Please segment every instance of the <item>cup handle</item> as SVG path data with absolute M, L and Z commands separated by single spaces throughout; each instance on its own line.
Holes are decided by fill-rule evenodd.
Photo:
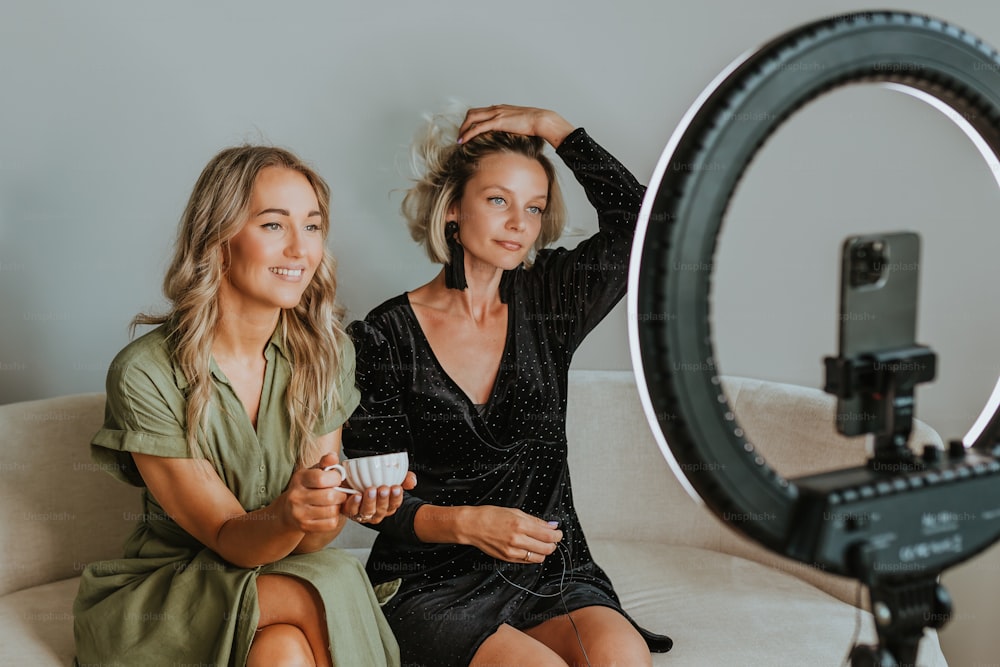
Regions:
M 332 464 L 334 465 L 327 466 L 322 469 L 325 471 L 336 470 L 341 473 L 342 479 L 346 479 L 346 469 L 341 464 Z M 348 494 L 357 494 L 360 492 L 354 489 L 340 486 L 335 487 L 335 490 Z

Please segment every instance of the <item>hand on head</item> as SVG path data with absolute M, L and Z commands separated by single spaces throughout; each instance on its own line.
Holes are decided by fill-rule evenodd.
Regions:
M 458 143 L 464 143 L 483 132 L 498 131 L 541 137 L 555 148 L 573 131 L 574 127 L 567 121 L 554 111 L 538 108 L 507 105 L 494 105 L 494 106 L 469 109 L 459 131 Z

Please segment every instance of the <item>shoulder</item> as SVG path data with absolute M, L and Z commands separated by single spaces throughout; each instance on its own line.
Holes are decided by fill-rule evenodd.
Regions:
M 344 334 L 338 334 L 338 353 L 340 369 L 340 375 L 342 380 L 346 377 L 353 375 L 356 363 L 356 348 L 351 336 Z
M 409 307 L 409 300 L 407 294 L 404 293 L 387 300 L 370 311 L 364 321 L 377 322 L 401 317 Z
M 156 363 L 169 362 L 170 354 L 167 329 L 166 325 L 161 325 L 132 340 L 115 357 L 115 362 L 128 363 Z
M 128 343 L 115 357 L 109 367 L 107 379 L 109 388 L 114 384 L 121 386 L 142 377 L 157 380 L 168 380 L 172 382 L 175 374 L 170 343 L 166 325 L 161 325 Z
M 543 248 L 537 251 L 530 265 L 520 267 L 513 273 L 511 281 L 513 292 L 523 293 L 529 293 L 534 289 L 552 279 L 552 274 L 557 272 L 571 254 L 571 250 L 563 246 Z
M 362 319 L 351 322 L 347 327 L 348 334 L 355 346 L 359 349 L 367 345 L 384 343 L 388 338 L 394 337 L 394 332 L 408 329 L 410 325 L 410 310 L 409 301 L 405 293 L 387 300 L 373 309 Z
M 172 346 L 165 326 L 162 325 L 131 342 L 116 355 L 109 368 L 106 380 L 106 411 L 110 421 L 105 424 L 119 430 L 176 435 L 175 431 L 184 420 L 187 379 L 172 360 Z M 176 451 L 184 451 L 182 446 Z

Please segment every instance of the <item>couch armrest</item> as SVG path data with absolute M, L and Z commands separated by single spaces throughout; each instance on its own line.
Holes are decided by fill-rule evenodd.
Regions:
M 95 393 L 0 405 L 0 432 L 4 436 L 0 452 L 0 594 L 75 576 L 91 561 L 121 556 L 124 541 L 135 525 L 140 509 L 139 490 L 117 481 L 89 459 L 89 442 L 100 426 L 104 409 L 104 394 Z

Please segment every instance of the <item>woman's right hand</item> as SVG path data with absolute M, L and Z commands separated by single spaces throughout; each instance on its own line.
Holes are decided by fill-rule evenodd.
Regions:
M 554 148 L 558 148 L 562 141 L 574 130 L 574 126 L 557 113 L 551 110 L 531 107 L 524 107 L 505 104 L 469 109 L 459 130 L 458 143 L 465 143 L 481 133 L 492 131 L 502 131 L 511 133 L 541 137 Z
M 540 563 L 555 551 L 563 536 L 562 531 L 542 519 L 530 515 L 518 509 L 488 506 L 469 506 L 463 509 L 459 531 L 463 538 L 462 542 L 475 547 L 495 558 L 514 563 Z
M 306 533 L 326 533 L 339 530 L 343 517 L 341 508 L 347 499 L 347 494 L 335 489 L 343 481 L 339 471 L 322 469 L 340 462 L 335 454 L 329 453 L 324 455 L 316 466 L 309 468 L 300 468 L 292 474 L 285 492 L 281 512 L 282 519 L 289 527 Z

